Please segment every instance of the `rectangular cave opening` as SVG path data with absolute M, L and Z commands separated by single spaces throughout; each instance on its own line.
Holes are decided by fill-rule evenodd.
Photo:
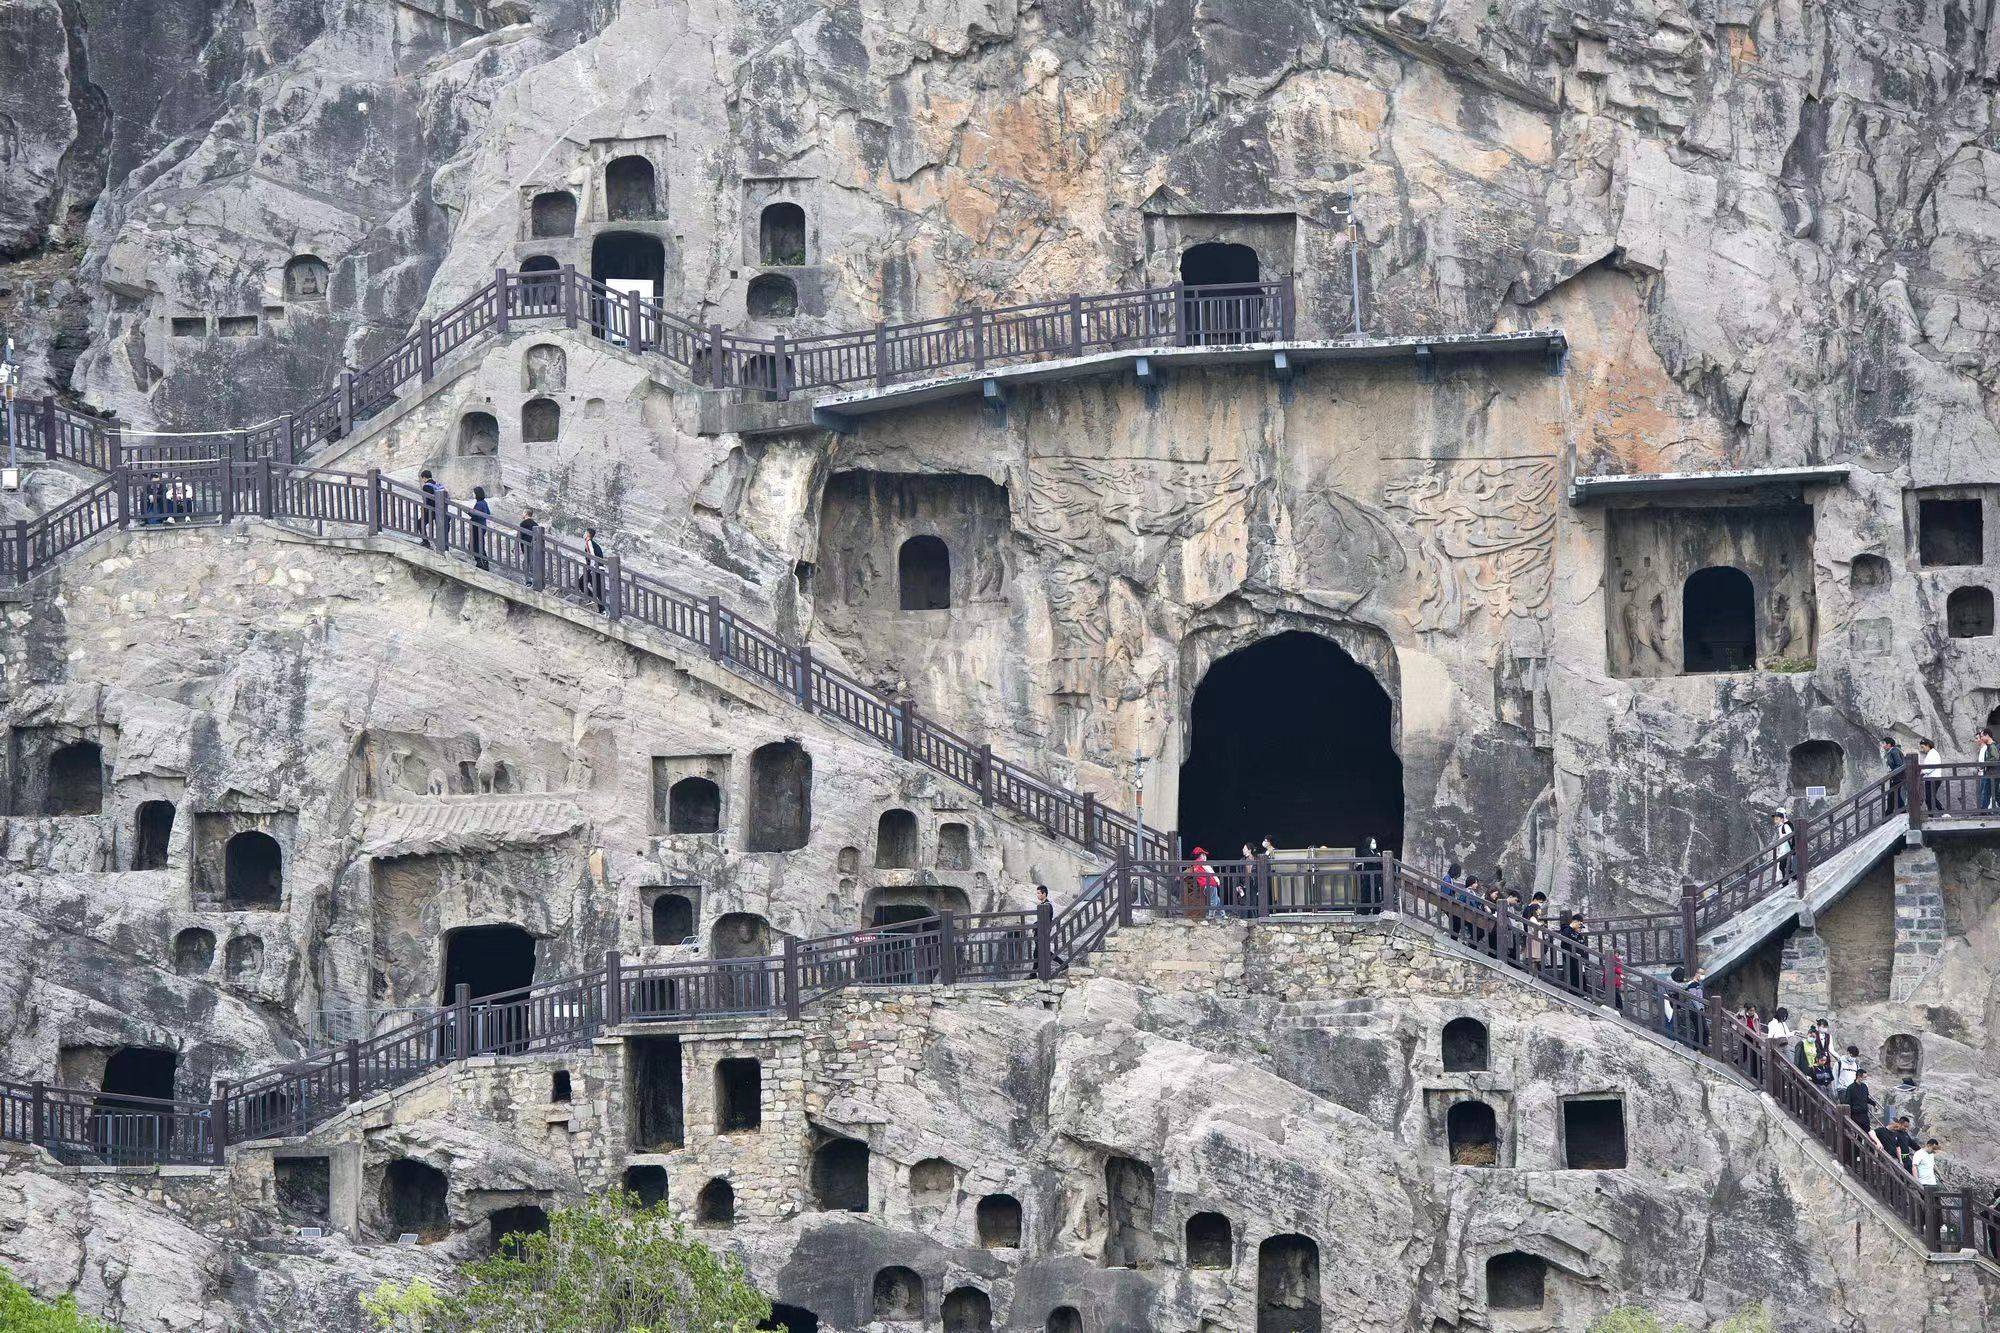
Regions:
M 630 1144 L 634 1151 L 649 1152 L 682 1148 L 685 1139 L 681 1040 L 677 1037 L 646 1037 L 629 1039 L 631 1081 Z
M 761 1064 L 756 1058 L 730 1058 L 717 1061 L 714 1076 L 717 1131 L 722 1133 L 757 1130 L 761 1125 Z
M 309 1226 L 325 1225 L 330 1220 L 330 1158 L 326 1156 L 281 1157 L 274 1160 L 275 1193 L 281 1219 L 292 1225 Z
M 1924 567 L 1979 565 L 1983 558 L 1983 503 L 1977 499 L 1924 499 L 1919 501 L 1919 561 Z
M 1614 1097 L 1593 1097 L 1567 1100 L 1563 1105 L 1565 1166 L 1570 1169 L 1615 1169 L 1627 1166 L 1627 1146 L 1622 1099 Z

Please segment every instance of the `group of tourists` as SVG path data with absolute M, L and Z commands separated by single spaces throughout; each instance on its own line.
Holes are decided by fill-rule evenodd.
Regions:
M 606 612 L 606 554 L 594 526 L 586 526 L 583 531 L 580 568 L 574 584 L 576 593 L 592 604 L 600 614 Z M 468 546 L 476 568 L 483 570 L 490 568 L 489 527 L 492 511 L 484 486 L 475 486 L 468 516 Z M 438 523 L 449 520 L 440 514 L 445 494 L 429 468 L 419 474 L 420 490 L 424 497 L 420 522 L 419 540 L 430 546 Z M 524 545 L 533 541 L 541 526 L 532 509 L 528 509 L 515 526 L 520 540 Z
M 1990 729 L 1982 726 L 1974 732 L 1971 743 L 1972 762 L 1979 767 L 1976 794 L 1977 807 L 1981 811 L 1992 811 L 2000 807 L 2000 750 Z M 1916 762 L 1922 786 L 1922 796 L 1925 813 L 1943 813 L 1946 809 L 1943 790 L 1945 778 L 1941 771 L 1949 762 L 1931 738 L 1923 737 L 1918 740 Z M 1901 778 L 1910 762 L 1909 755 L 1894 737 L 1884 736 L 1880 743 L 1886 769 L 1892 777 Z M 1904 782 L 1893 782 L 1890 797 L 1892 811 L 1902 811 L 1908 806 Z
M 1778 1007 L 1766 1018 L 1762 1010 L 1751 1006 L 1741 1016 L 1747 1030 L 1765 1037 L 1774 1053 L 1790 1060 L 1855 1121 L 1923 1185 L 1938 1185 L 1939 1139 L 1917 1140 L 1910 1112 L 1896 1110 L 1896 1099 L 1915 1092 L 1915 1083 L 1908 1076 L 1882 1100 L 1877 1100 L 1857 1044 L 1839 1045 L 1833 1036 L 1829 1019 L 1822 1017 L 1793 1031 L 1788 1008 Z
M 155 526 L 193 521 L 193 491 L 186 480 L 177 475 L 169 479 L 163 479 L 160 473 L 149 473 L 141 495 L 141 518 L 143 526 Z
M 1453 919 L 1450 928 L 1453 939 L 1469 938 L 1472 947 L 1498 953 L 1497 923 L 1504 919 L 1521 923 L 1509 933 L 1504 950 L 1506 961 L 1549 976 L 1575 993 L 1584 989 L 1586 959 L 1589 948 L 1585 918 L 1579 910 L 1562 910 L 1551 906 L 1544 891 L 1536 890 L 1526 895 L 1504 883 L 1504 870 L 1496 870 L 1490 884 L 1475 874 L 1467 874 L 1459 862 L 1451 862 L 1439 882 L 1443 897 L 1492 917 L 1495 928 Z M 1622 968 L 1610 980 L 1614 1000 L 1622 1001 Z

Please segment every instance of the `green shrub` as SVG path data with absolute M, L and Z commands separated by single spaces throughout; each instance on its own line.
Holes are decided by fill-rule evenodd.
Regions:
M 752 1287 L 738 1261 L 717 1256 L 668 1215 L 664 1203 L 644 1208 L 630 1192 L 612 1191 L 550 1213 L 548 1232 L 514 1238 L 497 1256 L 463 1265 L 457 1290 L 440 1291 L 421 1279 L 405 1284 L 383 1284 L 363 1300 L 364 1308 L 382 1333 L 706 1333 L 748 1333 L 770 1314 L 769 1302 Z
M 51 1304 L 40 1301 L 4 1271 L 0 1271 L 0 1329 L 8 1333 L 119 1333 L 115 1326 L 83 1315 L 77 1310 L 74 1297 L 66 1295 Z

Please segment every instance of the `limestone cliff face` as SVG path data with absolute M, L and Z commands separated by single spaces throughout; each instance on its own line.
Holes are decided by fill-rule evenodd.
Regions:
M 295 406 L 491 277 L 530 262 L 643 278 L 689 319 L 789 337 L 1013 301 L 1176 282 L 1197 245 L 1252 246 L 1264 276 L 1294 276 L 1304 339 L 1353 328 L 1390 336 L 1559 327 L 1570 349 L 1559 374 L 1530 357 L 1314 367 L 1281 382 L 1260 365 L 1074 377 L 1013 389 L 1002 413 L 959 401 L 886 413 L 834 436 L 794 405 L 725 402 L 662 365 L 546 323 L 479 349 L 320 461 L 489 489 L 498 511 L 599 528 L 624 556 L 731 604 L 966 732 L 1128 807 L 1141 757 L 1149 822 L 1173 824 L 1199 683 L 1227 655 L 1289 629 L 1339 644 L 1385 695 L 1408 853 L 1496 866 L 1593 910 L 1660 904 L 1761 841 L 1761 807 L 1873 776 L 1876 736 L 1937 734 L 1951 755 L 2000 702 L 2000 639 L 1952 632 L 1951 595 L 1999 583 L 1995 95 L 2000 45 L 1982 5 L 1474 0 L 891 0 L 887 3 L 510 0 L 456 22 L 429 0 L 159 0 L 0 0 L 0 318 L 19 338 L 30 379 L 154 429 L 245 424 Z M 10 1072 L 89 1075 L 121 1044 L 175 1048 L 183 1094 L 438 996 L 444 931 L 512 921 L 534 933 L 545 976 L 617 946 L 678 957 L 651 914 L 680 895 L 702 943 L 844 929 L 885 905 L 1021 906 L 1038 879 L 1066 894 L 1089 866 L 947 787 L 687 663 L 599 633 L 581 611 L 443 577 L 417 556 L 236 532 L 123 537 L 91 549 L 4 612 L 5 714 L 12 735 L 0 913 L 0 1051 Z M 1102 1269 L 1102 1153 L 1156 1161 L 1160 1186 L 1185 1204 L 1258 1165 L 1252 1210 L 1269 1235 L 1321 1224 L 1328 1270 L 1368 1241 L 1324 1201 L 1394 1221 L 1402 1269 L 1345 1273 L 1356 1328 L 1470 1325 L 1500 1229 L 1540 1235 L 1579 1315 L 1626 1291 L 1714 1315 L 1809 1271 L 1819 1307 L 1880 1327 L 1926 1301 L 1896 1255 L 1858 1277 L 1830 1267 L 1840 1239 L 1793 1157 L 1667 1074 L 1540 1046 L 1512 1087 L 1645 1085 L 1653 1144 L 1701 1119 L 1697 1188 L 1665 1177 L 1589 1199 L 1562 1174 L 1332 1173 L 1300 1156 L 1428 1152 L 1443 1102 L 1397 1080 L 1432 1018 L 1367 1016 L 1351 1069 L 1302 1041 L 1248 1057 L 1277 1003 L 1163 999 L 1104 984 L 955 1035 L 949 1065 L 1005 1064 L 1001 1086 L 862 1089 L 800 1111 L 747 1244 L 765 1276 L 811 1285 L 786 1254 L 901 1254 L 927 1277 L 999 1278 L 1036 1299 L 1074 1278 L 1108 1309 L 1149 1300 L 1163 1327 L 1238 1327 L 1236 1288 L 1204 1274 L 1176 1284 Z M 1039 1270 L 779 1215 L 803 1189 L 806 1134 L 840 1126 L 906 1169 L 964 1126 L 938 1122 L 959 1095 L 1060 1256 Z M 1990 1121 L 1990 870 L 1945 865 L 1954 945 L 1908 995 L 1858 983 L 1844 1016 L 1871 1049 L 1922 1032 L 1936 1125 Z M 157 1224 L 151 1204 L 18 1168 L 0 1195 L 43 1228 L 7 1258 L 123 1310 L 126 1229 Z M 243 1277 L 240 1310 L 286 1315 L 324 1300 L 318 1276 L 175 1230 L 163 1328 L 215 1327 L 215 1285 Z M 1686 675 L 1682 581 L 1724 563 L 1756 584 L 1752 670 Z M 1567 503 L 1574 476 L 1849 464 L 1845 482 L 1585 507 Z M 750 851 L 759 750 L 792 743 L 817 764 L 811 834 L 789 850 Z M 468 1115 L 402 1140 L 409 1152 L 491 1168 L 486 1195 L 550 1188 Z M 43 816 L 22 796 L 58 745 L 103 746 L 104 814 Z M 217 901 L 218 857 L 247 831 L 282 843 L 289 887 L 275 910 Z M 896 596 L 900 544 L 920 534 L 948 540 L 950 609 L 906 611 Z M 1927 560 L 1931 499 L 1976 509 L 1987 533 L 1964 560 Z M 717 835 L 672 829 L 672 784 L 718 785 Z M 47 467 L 0 501 L 6 521 L 61 503 L 77 479 Z M 1697 1267 L 1647 1229 L 1657 1209 L 1705 1239 Z M 144 802 L 178 808 L 158 858 L 141 852 Z M 883 853 L 885 813 L 917 818 L 917 855 Z M 846 1290 L 817 1295 L 839 1327 L 865 1323 L 867 1300 Z M 1271 1094 L 1249 1109 L 1217 1090 L 1240 1076 Z M 1172 1138 L 1183 1114 L 1213 1130 L 1193 1147 Z M 1936 1328 L 1973 1311 L 1934 1293 Z M 1745 995 L 1776 996 L 1774 954 Z

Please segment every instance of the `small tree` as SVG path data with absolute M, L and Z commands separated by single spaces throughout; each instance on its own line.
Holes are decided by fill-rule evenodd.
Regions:
M 511 1237 L 498 1255 L 463 1266 L 461 1290 L 439 1292 L 420 1279 L 407 1284 L 385 1284 L 363 1300 L 364 1308 L 384 1333 L 727 1333 L 747 1333 L 770 1315 L 770 1303 L 753 1288 L 738 1260 L 717 1256 L 668 1215 L 664 1203 L 644 1208 L 633 1194 L 619 1189 L 552 1212 L 547 1232 Z

